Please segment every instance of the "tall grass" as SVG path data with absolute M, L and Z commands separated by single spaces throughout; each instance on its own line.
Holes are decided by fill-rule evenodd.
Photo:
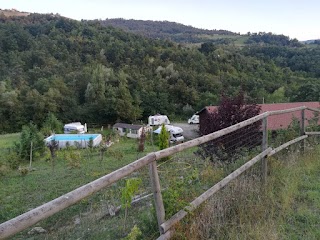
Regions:
M 303 155 L 303 156 L 296 153 L 279 155 L 275 158 L 269 159 L 269 172 L 268 181 L 265 187 L 260 181 L 259 172 L 259 165 L 248 171 L 213 197 L 202 207 L 183 222 L 177 225 L 174 239 L 277 239 L 320 239 L 320 158 L 319 160 L 320 147 Z

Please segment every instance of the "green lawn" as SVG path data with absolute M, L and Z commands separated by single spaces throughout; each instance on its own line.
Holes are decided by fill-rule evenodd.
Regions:
M 99 149 L 74 149 L 57 151 L 57 159 L 53 163 L 48 151 L 45 156 L 35 158 L 32 166 L 34 170 L 25 175 L 16 170 L 10 171 L 0 177 L 0 223 L 5 221 L 47 202 L 132 162 L 152 151 L 157 151 L 157 147 L 147 138 L 145 153 L 137 153 L 137 140 L 121 138 L 106 150 L 103 160 L 100 155 Z M 242 216 L 241 225 L 233 225 L 227 227 L 229 236 L 238 236 L 242 239 L 266 236 L 272 238 L 274 232 L 279 239 L 299 239 L 306 234 L 311 239 L 319 239 L 319 230 L 320 218 L 319 207 L 320 189 L 319 180 L 320 172 L 319 149 L 314 153 L 306 156 L 298 161 L 287 161 L 286 155 L 281 159 L 270 159 L 270 175 L 268 179 L 268 196 L 261 195 L 261 202 L 252 201 L 244 202 L 245 209 L 254 209 Z M 136 195 L 144 195 L 152 193 L 147 166 L 105 189 L 82 200 L 73 206 L 60 212 L 37 224 L 47 230 L 47 234 L 31 236 L 35 239 L 71 239 L 104 239 L 120 239 L 126 236 L 135 224 L 143 233 L 143 239 L 154 239 L 158 237 L 158 232 L 154 213 L 152 197 L 147 198 L 131 208 L 130 207 L 125 230 L 123 226 L 125 221 L 123 208 L 115 217 L 105 216 L 111 206 L 120 206 L 122 189 L 124 188 L 126 179 L 131 178 L 140 178 L 142 182 Z M 193 148 L 186 151 L 176 154 L 166 162 L 158 162 L 158 170 L 164 199 L 167 219 L 206 190 L 248 159 L 240 159 L 236 163 L 224 168 L 213 165 L 196 154 L 198 148 Z M 14 240 L 30 237 L 26 234 L 29 229 L 14 236 Z M 268 212 L 268 218 L 257 219 L 263 215 Z M 21 166 L 28 166 L 29 162 L 25 161 Z M 247 218 L 250 224 L 246 225 Z M 271 230 L 266 233 L 265 229 Z
M 9 148 L 13 146 L 14 142 L 19 140 L 20 133 L 15 133 L 11 134 L 8 134 L 0 135 L 0 149 L 3 148 Z
M 68 150 L 58 150 L 56 160 L 52 162 L 48 151 L 46 155 L 34 159 L 32 166 L 34 170 L 23 176 L 17 169 L 0 176 L 0 223 L 8 220 L 94 180 L 134 161 L 150 152 L 159 150 L 157 146 L 153 145 L 151 140 L 147 139 L 145 152 L 137 153 L 137 141 L 132 139 L 120 138 L 106 152 L 102 161 L 98 149 Z M 152 205 L 153 201 L 152 197 L 147 198 L 129 211 L 127 228 L 123 231 L 124 214 L 122 210 L 118 216 L 103 218 L 97 217 L 101 211 L 106 211 L 106 207 L 110 205 L 115 206 L 121 205 L 121 193 L 127 178 L 142 178 L 142 183 L 137 194 L 145 195 L 152 193 L 148 167 L 144 167 L 130 176 L 97 193 L 83 200 L 71 207 L 37 224 L 48 230 L 47 239 L 65 239 L 72 236 L 89 239 L 119 239 L 124 237 L 136 223 L 143 232 L 143 236 L 150 239 L 156 238 L 158 233 Z M 158 166 L 162 189 L 167 189 L 183 184 L 179 191 L 174 190 L 174 196 L 169 196 L 169 201 L 174 201 L 174 198 L 180 198 L 182 193 L 184 200 L 168 209 L 170 216 L 204 190 L 201 184 L 206 183 L 206 188 L 212 183 L 217 181 L 217 177 L 213 178 L 206 176 L 200 184 L 199 177 L 200 172 L 208 169 L 203 160 L 193 154 L 195 149 L 191 149 L 185 152 L 176 155 L 166 162 L 160 162 Z M 26 232 L 22 232 L 14 238 L 20 239 L 27 237 Z M 74 222 L 77 218 L 81 219 L 81 226 L 74 226 Z M 26 161 L 20 165 L 28 167 L 30 161 Z M 94 233 L 88 233 L 86 229 L 94 229 Z M 40 235 L 34 238 L 42 240 L 44 236 Z M 104 226 L 113 226 L 107 228 Z
M 290 206 L 283 216 L 282 224 L 280 224 L 282 231 L 282 235 L 283 239 L 320 239 L 320 156 L 320 151 L 319 148 L 315 155 L 311 156 L 308 156 L 299 163 L 298 168 L 300 169 L 295 169 L 296 175 L 291 175 L 288 181 L 295 183 L 294 186 L 291 197 L 291 202 Z

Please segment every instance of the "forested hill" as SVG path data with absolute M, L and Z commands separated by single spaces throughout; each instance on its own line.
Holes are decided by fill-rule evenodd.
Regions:
M 30 121 L 40 126 L 50 111 L 64 122 L 75 121 L 104 124 L 113 123 L 118 120 L 130 123 L 140 120 L 146 122 L 147 116 L 157 113 L 167 114 L 171 118 L 176 116 L 185 118 L 194 112 L 209 104 L 217 104 L 221 93 L 234 94 L 241 89 L 245 91 L 248 98 L 259 103 L 264 99 L 268 102 L 319 100 L 320 56 L 320 47 L 309 48 L 297 46 L 258 42 L 239 49 L 234 46 L 205 43 L 198 48 L 185 48 L 178 44 L 163 40 L 154 40 L 122 31 L 112 27 L 103 27 L 99 21 L 76 21 L 53 15 L 31 14 L 25 17 L 0 18 L 0 132 L 19 132 L 22 126 Z
M 237 34 L 230 31 L 224 30 L 213 30 L 201 29 L 190 26 L 188 26 L 174 22 L 164 21 L 138 20 L 132 20 L 134 19 L 127 20 L 120 18 L 114 19 L 108 19 L 101 21 L 104 26 L 111 26 L 119 28 L 129 32 L 152 38 L 166 39 L 182 43 L 197 43 L 207 41 L 209 37 L 227 36 L 236 36 Z

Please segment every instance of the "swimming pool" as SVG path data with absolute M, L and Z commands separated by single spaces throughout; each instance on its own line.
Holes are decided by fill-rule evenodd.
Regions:
M 88 145 L 91 138 L 93 142 L 93 146 L 98 146 L 102 140 L 102 135 L 100 134 L 55 134 L 46 138 L 45 141 L 47 144 L 54 140 L 58 142 L 59 148 L 64 148 L 68 145 L 70 146 L 74 146 L 82 148 L 86 148 Z

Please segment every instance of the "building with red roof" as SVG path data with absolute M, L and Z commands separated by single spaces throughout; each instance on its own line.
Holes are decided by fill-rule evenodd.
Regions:
M 301 111 L 296 111 L 294 112 L 288 113 L 270 116 L 268 118 L 268 129 L 270 130 L 287 129 L 290 124 L 294 118 L 298 119 L 300 122 L 301 118 Z M 320 103 L 318 102 L 296 102 L 294 103 L 287 103 L 265 104 L 258 104 L 261 108 L 261 113 L 269 111 L 285 110 L 286 109 L 295 108 L 303 106 L 311 108 L 320 108 Z M 305 114 L 305 126 L 309 125 L 308 124 L 308 120 L 312 119 L 314 116 L 314 112 L 306 109 Z
M 294 118 L 298 119 L 300 122 L 301 116 L 301 111 L 296 111 L 294 112 L 288 113 L 270 116 L 268 118 L 268 129 L 271 130 L 286 129 L 291 123 Z M 285 103 L 263 104 L 258 104 L 261 108 L 261 113 L 271 111 L 284 110 L 303 106 L 311 108 L 315 108 L 320 109 L 320 102 L 296 102 L 294 103 Z M 200 128 L 203 119 L 204 119 L 206 114 L 209 114 L 217 110 L 218 106 L 207 106 L 198 112 L 199 116 Z M 305 114 L 305 126 L 307 126 L 309 120 L 314 117 L 314 112 L 306 109 Z

